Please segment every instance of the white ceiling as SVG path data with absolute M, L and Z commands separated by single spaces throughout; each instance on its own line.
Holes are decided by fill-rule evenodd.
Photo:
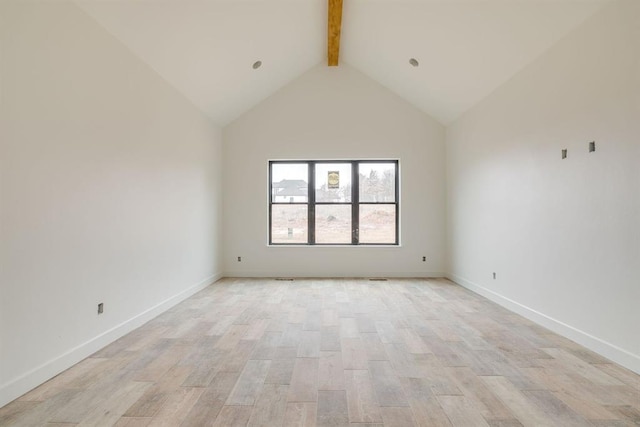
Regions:
M 482 99 L 598 10 L 606 0 L 344 0 L 340 61 L 358 69 L 444 124 L 448 124 Z M 220 125 L 225 125 L 309 69 L 326 61 L 327 0 L 114 0 L 78 0 L 78 5 Z M 407 62 L 413 56 L 421 65 L 415 69 Z M 252 70 L 252 64 L 259 59 L 264 65 L 258 70 Z

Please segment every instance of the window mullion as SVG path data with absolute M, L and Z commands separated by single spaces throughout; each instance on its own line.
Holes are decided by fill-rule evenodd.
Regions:
M 351 178 L 352 186 L 352 245 L 359 245 L 359 173 L 358 162 L 353 161 L 352 164 L 352 180 Z
M 308 174 L 309 172 L 308 181 L 308 245 L 315 245 L 315 162 L 308 162 Z

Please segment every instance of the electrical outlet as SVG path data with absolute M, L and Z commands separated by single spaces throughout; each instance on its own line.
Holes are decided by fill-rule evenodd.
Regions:
M 426 256 L 423 256 L 422 259 L 423 262 L 426 262 Z
M 237 259 L 238 262 L 241 262 L 242 261 L 242 257 L 240 256 L 238 256 Z
M 104 306 L 103 303 L 99 303 L 98 306 L 98 314 L 102 314 L 104 310 Z

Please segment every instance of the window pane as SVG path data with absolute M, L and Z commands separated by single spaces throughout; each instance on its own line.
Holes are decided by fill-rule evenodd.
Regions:
M 316 205 L 315 223 L 316 243 L 345 243 L 350 244 L 352 240 L 351 233 L 351 213 L 352 205 Z
M 272 205 L 272 243 L 308 243 L 307 225 L 308 209 L 306 205 Z
M 272 193 L 271 195 L 273 203 L 306 203 L 308 200 L 308 165 L 305 163 L 274 163 L 272 166 Z
M 315 169 L 316 202 L 351 202 L 351 164 L 347 163 L 317 163 Z
M 396 244 L 396 209 L 395 205 L 366 205 L 361 204 L 359 207 L 359 243 L 377 243 Z
M 396 163 L 361 163 L 359 166 L 359 198 L 360 202 L 395 202 L 395 172 Z

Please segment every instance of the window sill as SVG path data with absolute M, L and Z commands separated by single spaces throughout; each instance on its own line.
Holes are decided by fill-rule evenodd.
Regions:
M 334 245 L 330 244 L 310 245 L 281 244 L 274 245 L 267 244 L 266 246 L 270 248 L 401 248 L 402 244 L 396 245 L 379 244 L 363 245 Z

